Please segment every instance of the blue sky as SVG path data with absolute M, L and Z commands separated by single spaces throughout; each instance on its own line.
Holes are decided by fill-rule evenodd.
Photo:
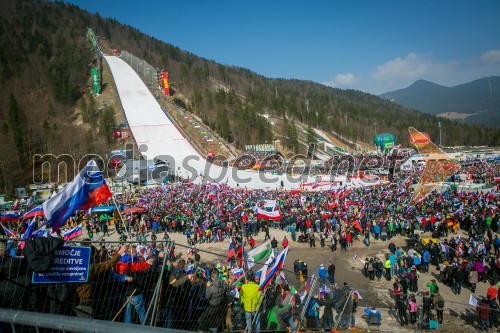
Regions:
M 423 0 L 413 1 L 358 0 L 332 1 L 259 0 L 249 1 L 227 0 L 191 1 L 69 0 L 74 4 L 105 17 L 112 17 L 123 23 L 133 26 L 145 33 L 198 55 L 225 64 L 244 67 L 265 76 L 309 80 L 340 88 L 349 88 L 377 94 L 406 87 L 418 79 L 424 79 L 448 86 L 464 83 L 486 76 L 500 75 L 500 1 Z

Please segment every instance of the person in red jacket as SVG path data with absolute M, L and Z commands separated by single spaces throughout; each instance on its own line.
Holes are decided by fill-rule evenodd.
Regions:
M 285 235 L 284 238 L 282 242 L 282 246 L 284 249 L 288 247 L 289 242 L 287 238 L 286 237 Z
M 490 280 L 490 286 L 487 291 L 487 296 L 491 296 L 491 299 L 496 301 L 498 293 L 498 289 Z
M 488 300 L 483 299 L 480 304 L 476 307 L 476 311 L 478 312 L 480 321 L 480 330 L 483 331 L 488 331 L 489 329 L 489 321 L 492 311 L 487 301 Z
M 256 244 L 256 243 L 255 239 L 251 236 L 250 237 L 248 240 L 249 246 L 250 244 L 251 249 L 254 249 Z

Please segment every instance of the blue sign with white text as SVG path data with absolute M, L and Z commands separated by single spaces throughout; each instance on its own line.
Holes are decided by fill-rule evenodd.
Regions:
M 33 274 L 32 283 L 78 283 L 87 282 L 89 271 L 91 250 L 90 247 L 66 246 L 62 246 L 55 250 L 52 264 L 50 269 L 48 272 L 42 273 L 34 272 Z

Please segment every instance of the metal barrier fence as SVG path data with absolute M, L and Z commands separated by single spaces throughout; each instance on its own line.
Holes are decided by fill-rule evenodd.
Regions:
M 34 327 L 37 333 L 42 329 L 46 329 L 55 330 L 63 332 L 88 333 L 121 333 L 125 332 L 134 333 L 181 333 L 186 331 L 153 327 L 148 327 L 128 325 L 123 323 L 119 323 L 93 319 L 69 317 L 65 316 L 43 313 L 2 309 L 0 312 L 0 332 L 12 332 L 14 333 L 28 330 Z
M 45 314 L 81 317 L 112 322 L 124 322 L 180 330 L 202 330 L 231 331 L 244 330 L 247 325 L 245 310 L 249 310 L 249 304 L 242 304 L 241 294 L 245 288 L 246 278 L 238 276 L 237 271 L 221 264 L 227 261 L 227 256 L 198 249 L 186 256 L 177 254 L 179 247 L 191 252 L 191 248 L 165 241 L 141 243 L 135 242 L 91 242 L 93 259 L 88 282 L 73 284 L 32 284 L 32 270 L 24 258 L 5 258 L 0 264 L 2 278 L 0 282 L 0 309 L 26 310 L 40 314 Z M 346 288 L 337 293 L 340 298 L 334 303 L 331 298 L 332 292 L 314 276 L 300 278 L 304 283 L 297 283 L 297 289 L 287 282 L 286 274 L 293 280 L 295 272 L 285 271 L 276 277 L 258 299 L 251 300 L 255 304 L 252 328 L 260 326 L 262 332 L 281 330 L 288 326 L 297 329 L 331 328 L 351 325 L 354 301 L 352 289 Z M 128 250 L 119 260 L 116 251 L 123 243 L 140 245 Z M 10 324 L 34 325 L 35 319 L 19 322 L 9 321 L 1 320 Z M 65 318 L 51 326 L 39 326 L 54 329 L 65 326 Z M 256 263 L 250 271 L 255 272 L 263 265 Z M 199 253 L 211 260 L 200 261 Z M 87 328 L 79 329 L 73 330 L 87 332 Z M 127 259 L 137 256 L 134 262 Z M 327 309 L 319 311 L 324 304 Z M 320 312 L 327 312 L 325 317 Z M 81 243 L 69 241 L 73 244 Z
M 147 84 L 157 87 L 158 85 L 158 81 L 157 74 L 159 69 L 151 65 L 144 60 L 135 56 L 133 54 L 123 50 L 119 56 L 132 67 L 136 72 Z

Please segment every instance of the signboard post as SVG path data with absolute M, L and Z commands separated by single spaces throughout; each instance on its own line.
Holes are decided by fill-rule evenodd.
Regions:
M 87 282 L 88 278 L 90 262 L 90 257 L 91 251 L 90 247 L 68 246 L 62 246 L 55 250 L 52 264 L 50 270 L 44 273 L 33 272 L 32 283 L 78 283 Z

